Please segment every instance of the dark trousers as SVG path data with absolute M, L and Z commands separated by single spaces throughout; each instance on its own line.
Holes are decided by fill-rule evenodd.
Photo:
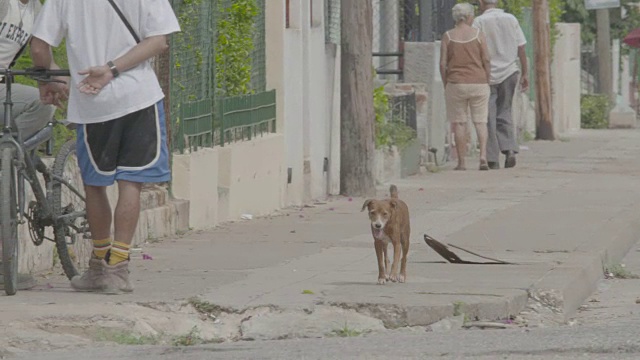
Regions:
M 508 151 L 518 152 L 518 148 L 512 116 L 512 104 L 520 73 L 516 72 L 503 81 L 502 83 L 490 86 L 491 90 L 489 101 L 488 136 L 487 147 L 487 160 L 490 162 L 499 162 L 499 155 Z

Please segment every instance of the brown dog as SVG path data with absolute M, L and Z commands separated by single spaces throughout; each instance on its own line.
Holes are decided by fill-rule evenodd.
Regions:
M 376 200 L 372 199 L 366 200 L 362 207 L 362 211 L 368 209 L 371 222 L 371 227 L 378 264 L 378 284 L 383 285 L 387 280 L 403 283 L 406 281 L 406 264 L 410 241 L 410 219 L 408 207 L 405 202 L 398 198 L 398 191 L 396 185 L 391 185 L 390 190 L 390 199 L 384 200 Z M 389 259 L 387 253 L 387 249 L 390 242 L 393 244 L 394 254 L 393 264 L 389 268 Z M 398 264 L 400 261 L 400 253 L 402 249 L 402 260 L 400 268 L 400 273 L 398 276 Z

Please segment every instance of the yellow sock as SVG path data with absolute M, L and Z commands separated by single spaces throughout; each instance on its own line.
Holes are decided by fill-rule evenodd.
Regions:
M 112 239 L 110 238 L 106 238 L 108 239 L 97 240 L 93 239 L 93 254 L 99 259 L 104 259 L 112 244 Z
M 110 252 L 109 261 L 109 265 L 115 265 L 124 261 L 128 261 L 129 257 L 130 244 L 123 243 L 115 241 L 112 245 Z

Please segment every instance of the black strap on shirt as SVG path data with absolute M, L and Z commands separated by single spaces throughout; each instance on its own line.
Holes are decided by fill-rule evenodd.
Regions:
M 130 32 L 133 37 L 137 43 L 140 43 L 140 39 L 124 15 L 119 8 L 115 3 L 113 0 L 108 0 L 111 5 L 117 13 L 118 15 L 121 19 L 124 24 Z

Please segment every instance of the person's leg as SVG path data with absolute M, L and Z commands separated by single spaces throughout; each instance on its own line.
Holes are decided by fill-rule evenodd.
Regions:
M 473 96 L 470 101 L 470 107 L 471 117 L 475 127 L 480 149 L 480 170 L 488 170 L 487 157 L 487 145 L 488 133 L 487 122 L 489 110 L 489 105 L 490 89 L 488 85 L 477 85 L 475 89 Z
M 516 139 L 515 130 L 512 118 L 512 105 L 515 92 L 517 86 L 519 73 L 515 72 L 499 85 L 498 92 L 496 123 L 496 133 L 500 151 L 508 157 L 504 167 L 511 167 L 515 166 L 515 155 L 518 151 L 518 147 Z
M 455 170 L 465 170 L 466 140 L 466 123 L 467 117 L 468 101 L 464 96 L 464 84 L 447 84 L 445 92 L 447 115 L 448 121 L 452 124 L 457 157 L 458 159 L 458 164 Z
M 486 143 L 487 160 L 491 169 L 499 169 L 499 159 L 500 151 L 496 131 L 497 102 L 498 98 L 498 87 L 493 84 L 490 88 L 490 95 L 488 103 L 487 135 L 487 145 Z
M 93 242 L 93 254 L 89 262 L 87 271 L 81 275 L 74 277 L 71 281 L 71 286 L 78 291 L 102 291 L 104 287 L 103 279 L 104 275 L 105 258 L 110 250 L 112 241 L 111 237 L 112 213 L 106 190 L 109 185 L 113 184 L 115 175 L 110 169 L 115 167 L 114 155 L 114 145 L 118 141 L 111 136 L 118 131 L 113 128 L 113 122 L 98 124 L 85 125 L 77 127 L 77 148 L 78 164 L 80 168 L 85 186 L 87 218 Z
M 41 103 L 38 89 L 34 87 L 14 83 L 12 86 L 12 101 L 14 104 L 12 108 L 12 113 L 14 118 L 14 122 L 19 130 L 23 139 L 27 139 L 46 126 L 47 123 L 52 120 L 55 111 L 55 107 L 50 105 L 45 105 Z M 0 124 L 4 125 L 4 102 L 6 98 L 6 88 L 3 83 L 0 87 Z
M 140 209 L 140 196 L 142 184 L 148 182 L 165 182 L 170 180 L 170 176 L 163 105 L 161 101 L 155 105 L 126 116 L 121 122 L 123 127 L 121 135 L 121 144 L 117 159 L 118 167 L 116 173 L 119 190 L 119 200 L 115 212 L 115 224 L 114 241 L 105 270 L 105 292 L 109 293 L 132 292 L 133 288 L 129 280 L 129 251 L 138 221 Z
M 466 140 L 467 140 L 466 127 L 466 123 L 458 122 L 453 123 L 454 129 L 454 138 L 456 145 L 456 150 L 458 158 L 458 164 L 455 170 L 466 170 L 465 163 L 465 159 L 467 147 Z
M 93 255 L 99 259 L 103 259 L 111 246 L 111 235 L 112 213 L 105 186 L 95 186 L 85 185 L 87 219 L 92 237 L 93 241 Z
M 128 260 L 131 243 L 137 227 L 140 211 L 140 197 L 142 185 L 141 183 L 119 180 L 118 185 L 119 195 L 114 218 L 114 242 L 110 254 L 109 261 L 109 265 L 114 265 Z

